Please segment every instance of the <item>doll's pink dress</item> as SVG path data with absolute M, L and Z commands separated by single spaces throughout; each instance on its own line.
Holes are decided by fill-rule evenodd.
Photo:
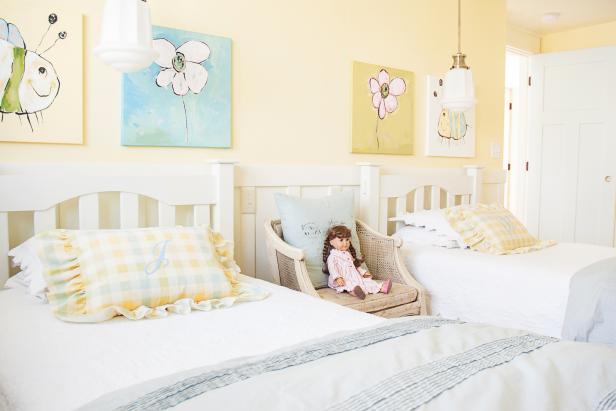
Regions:
M 381 284 L 370 278 L 364 278 L 363 275 L 368 271 L 360 267 L 355 267 L 352 255 L 347 251 L 343 251 L 332 249 L 327 260 L 327 265 L 329 272 L 328 286 L 334 289 L 339 293 L 346 291 L 351 292 L 356 286 L 360 286 L 366 294 L 377 294 L 381 289 Z M 345 286 L 337 286 L 335 282 L 336 278 L 343 278 Z

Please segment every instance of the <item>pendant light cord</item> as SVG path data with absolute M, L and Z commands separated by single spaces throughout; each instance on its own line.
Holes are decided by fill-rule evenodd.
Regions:
M 461 53 L 461 0 L 458 0 L 458 53 Z

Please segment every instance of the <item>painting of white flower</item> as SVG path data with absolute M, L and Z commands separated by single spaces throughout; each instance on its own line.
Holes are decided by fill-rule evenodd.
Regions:
M 352 132 L 352 152 L 367 154 L 385 154 L 408 155 L 413 154 L 414 136 L 414 93 L 415 85 L 413 72 L 407 70 L 355 61 L 353 65 Z
M 201 64 L 210 56 L 210 48 L 206 43 L 194 40 L 189 41 L 176 48 L 172 43 L 165 39 L 153 39 L 153 47 L 159 53 L 159 57 L 154 61 L 162 68 L 154 80 L 159 87 L 167 88 L 171 82 L 173 93 L 181 97 L 183 105 L 186 122 L 186 143 L 189 143 L 188 124 L 188 119 L 184 97 L 189 91 L 198 95 L 207 83 L 208 75 L 207 71 Z
M 123 75 L 122 96 L 122 145 L 134 146 L 201 147 L 230 148 L 231 141 L 231 39 L 200 33 L 157 26 L 153 26 L 153 47 L 159 53 L 157 58 L 147 69 Z
M 155 80 L 158 87 L 166 87 L 172 82 L 173 92 L 179 96 L 183 96 L 187 94 L 189 90 L 196 94 L 200 93 L 207 82 L 208 76 L 207 70 L 201 64 L 210 56 L 210 49 L 208 45 L 202 42 L 193 40 L 187 42 L 176 49 L 172 43 L 165 39 L 155 39 L 153 42 L 154 49 L 159 53 L 159 57 L 154 61 L 162 68 Z

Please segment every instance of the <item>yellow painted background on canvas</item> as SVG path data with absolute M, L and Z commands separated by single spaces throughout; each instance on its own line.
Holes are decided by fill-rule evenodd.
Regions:
M 36 2 L 20 0 L 1 0 L 0 17 L 17 26 L 25 42 L 28 52 L 32 52 L 38 47 L 37 53 L 47 60 L 53 65 L 60 82 L 58 94 L 52 104 L 37 116 L 33 114 L 29 115 L 33 130 L 29 126 L 26 115 L 4 114 L 0 127 L 0 141 L 66 143 L 78 144 L 82 142 L 83 132 L 83 40 L 82 17 L 78 7 L 73 7 L 77 2 Z M 54 12 L 58 18 L 57 22 L 51 26 L 41 45 L 38 44 L 49 26 L 48 15 Z M 59 31 L 67 31 L 66 39 L 57 41 L 54 47 L 44 52 L 57 39 Z M 27 145 L 27 150 L 33 150 L 33 145 Z M 11 160 L 18 160 L 20 156 L 12 156 Z M 45 150 L 45 146 L 41 146 L 41 150 Z
M 414 128 L 414 99 L 415 89 L 414 73 L 404 70 L 359 62 L 353 62 L 352 137 L 352 153 L 388 154 L 407 155 L 413 154 Z M 396 97 L 398 105 L 396 111 L 386 113 L 384 118 L 380 119 L 377 111 L 372 102 L 373 95 L 370 90 L 369 85 L 370 78 L 377 79 L 381 69 L 387 70 L 391 82 L 396 78 L 402 78 L 407 85 L 404 93 Z

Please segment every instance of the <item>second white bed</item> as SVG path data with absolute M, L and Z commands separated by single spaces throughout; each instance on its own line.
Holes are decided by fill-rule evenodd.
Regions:
M 616 249 L 591 245 L 563 243 L 538 251 L 525 254 L 505 255 L 490 255 L 464 249 L 450 249 L 427 245 L 417 245 L 406 241 L 402 249 L 405 263 L 412 274 L 426 289 L 430 297 L 431 314 L 444 317 L 528 330 L 560 338 L 568 301 L 570 281 L 576 273 L 594 263 L 609 258 L 616 257 Z M 404 231 L 396 235 L 404 240 Z

